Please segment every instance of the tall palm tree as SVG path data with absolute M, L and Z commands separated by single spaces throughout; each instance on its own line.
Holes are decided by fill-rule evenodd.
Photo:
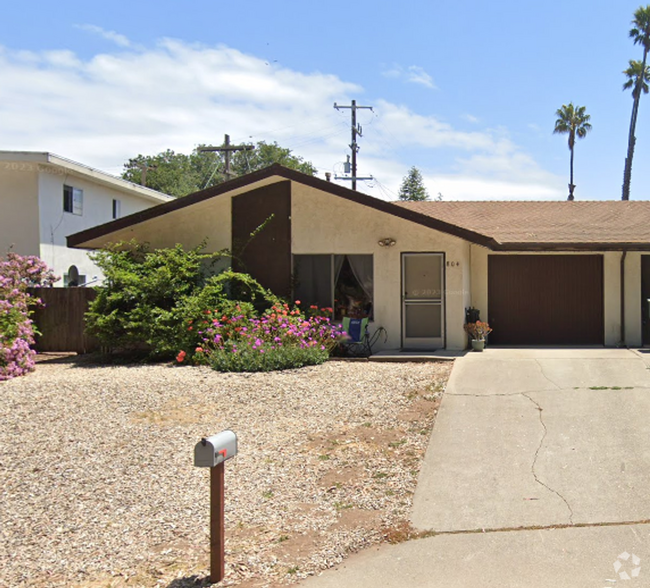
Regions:
M 635 130 L 641 93 L 645 75 L 640 75 L 635 78 L 633 94 L 633 106 L 629 133 L 627 154 L 625 164 L 622 194 L 622 200 L 629 200 L 632 163 L 636 139 L 635 134 Z M 635 11 L 629 35 L 633 40 L 635 44 L 640 44 L 643 48 L 643 58 L 640 64 L 639 73 L 645 72 L 648 52 L 650 51 L 650 5 L 644 7 L 640 7 Z M 632 87 L 626 83 L 624 86 L 625 89 Z M 629 72 L 629 69 L 623 73 Z M 632 68 L 632 61 L 630 65 Z
M 574 147 L 576 138 L 584 138 L 591 129 L 590 119 L 590 115 L 586 114 L 584 106 L 574 106 L 572 102 L 567 105 L 564 105 L 556 111 L 557 119 L 555 123 L 554 133 L 563 134 L 568 134 L 568 145 L 571 153 L 570 160 L 570 179 L 568 200 L 574 200 L 573 192 L 575 187 L 573 180 Z
M 644 67 L 642 61 L 630 60 L 629 63 L 629 67 L 622 72 L 628 79 L 623 85 L 623 89 L 628 89 L 633 88 L 632 93 L 634 99 L 638 99 L 637 94 L 642 93 L 647 94 L 650 89 L 648 82 L 650 82 L 650 66 L 646 66 Z

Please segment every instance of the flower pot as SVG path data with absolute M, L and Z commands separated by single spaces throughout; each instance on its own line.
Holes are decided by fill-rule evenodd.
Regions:
M 485 340 L 483 339 L 478 340 L 476 339 L 472 339 L 472 342 L 471 340 L 473 350 L 476 351 L 482 352 L 484 350 L 485 344 Z

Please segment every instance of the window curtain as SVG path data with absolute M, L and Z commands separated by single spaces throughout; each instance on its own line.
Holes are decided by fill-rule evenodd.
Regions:
M 334 289 L 338 283 L 339 278 L 342 267 L 346 256 L 344 255 L 334 255 L 334 279 L 332 285 Z
M 296 255 L 294 258 L 294 276 L 297 281 L 295 285 L 294 299 L 301 300 L 303 309 L 313 304 L 322 307 L 332 307 L 331 280 L 331 256 L 327 255 Z
M 354 275 L 364 292 L 368 297 L 371 302 L 373 299 L 373 259 L 372 255 L 348 255 L 347 257 L 351 268 Z

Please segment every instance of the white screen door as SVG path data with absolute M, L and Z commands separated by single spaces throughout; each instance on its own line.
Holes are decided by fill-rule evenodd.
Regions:
M 444 255 L 429 253 L 404 253 L 402 257 L 402 329 L 403 347 L 407 349 L 434 349 L 444 347 Z

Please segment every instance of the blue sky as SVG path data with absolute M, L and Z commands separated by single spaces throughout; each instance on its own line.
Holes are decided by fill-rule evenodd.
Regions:
M 394 199 L 402 178 L 413 164 L 421 169 L 431 196 L 441 193 L 445 199 L 565 199 L 570 158 L 565 136 L 552 135 L 556 109 L 570 101 L 585 106 L 592 117 L 593 131 L 576 145 L 575 166 L 576 200 L 619 199 L 632 101 L 630 93 L 621 91 L 628 59 L 641 59 L 641 51 L 627 36 L 637 2 L 585 1 L 534 3 L 517 1 L 403 2 L 399 5 L 361 0 L 351 3 L 277 1 L 240 3 L 200 0 L 144 2 L 62 0 L 55 4 L 34 0 L 28 10 L 14 4 L 4 7 L 0 28 L 0 124 L 3 149 L 47 150 L 117 174 L 128 157 L 171 149 L 188 152 L 199 143 L 220 142 L 225 132 L 236 142 L 274 140 L 313 162 L 321 172 L 341 173 L 349 141 L 349 111 L 335 112 L 332 103 L 372 105 L 375 112 L 359 112 L 365 135 L 360 139 L 359 172 L 377 179 L 358 188 L 383 199 Z M 650 95 L 641 98 L 631 198 L 650 200 Z

